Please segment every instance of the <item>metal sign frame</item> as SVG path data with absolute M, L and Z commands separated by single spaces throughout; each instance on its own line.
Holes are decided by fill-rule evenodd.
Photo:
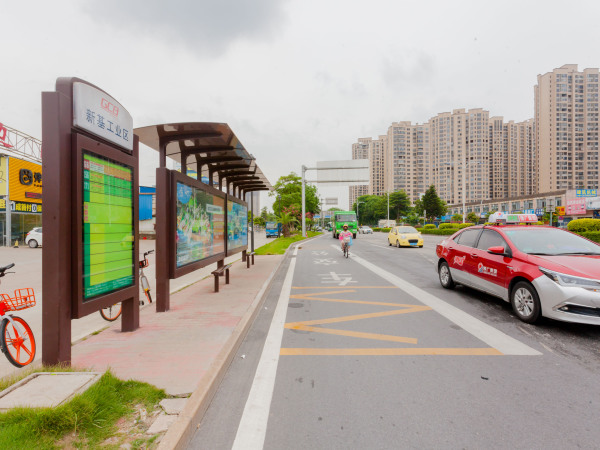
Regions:
M 226 194 L 221 191 L 176 171 L 169 171 L 170 175 L 170 180 L 171 192 L 169 226 L 171 230 L 169 244 L 169 263 L 170 269 L 169 271 L 170 279 L 175 279 L 218 261 L 224 260 L 226 253 L 226 228 L 227 222 L 226 211 Z M 176 254 L 177 249 L 176 234 L 177 208 L 177 184 L 178 182 L 223 199 L 224 209 L 224 216 L 223 251 L 209 257 L 177 267 Z
M 139 209 L 138 189 L 135 188 L 137 175 L 136 167 L 137 163 L 137 157 L 123 152 L 115 148 L 78 133 L 73 133 L 73 140 L 72 147 L 74 176 L 73 183 L 73 226 L 72 230 L 74 239 L 73 254 L 73 275 L 72 318 L 80 318 L 98 311 L 113 304 L 126 301 L 132 298 L 139 300 L 139 285 L 137 255 L 139 255 L 138 239 L 134 239 L 139 235 L 138 207 Z M 84 201 L 83 188 L 83 164 L 84 152 L 109 159 L 131 168 L 133 177 L 132 184 L 132 228 L 134 238 L 132 251 L 133 255 L 132 262 L 133 284 L 129 286 L 86 300 L 84 296 L 83 276 L 84 262 L 83 254 L 84 250 L 83 239 L 83 205 Z
M 236 203 L 246 208 L 246 216 L 248 212 L 248 202 L 244 201 L 230 195 L 227 195 L 226 204 L 226 229 L 225 236 L 226 256 L 230 256 L 243 251 L 247 251 L 248 247 L 248 238 L 246 245 L 239 246 L 232 249 L 229 248 L 228 227 L 228 223 L 229 217 L 228 210 L 229 202 Z M 248 235 L 248 224 L 247 222 L 246 230 Z

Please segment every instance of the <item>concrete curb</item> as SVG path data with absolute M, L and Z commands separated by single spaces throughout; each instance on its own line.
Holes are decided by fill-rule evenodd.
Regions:
M 257 315 L 276 274 L 296 246 L 300 246 L 305 242 L 324 236 L 319 235 L 296 242 L 289 246 L 279 264 L 274 268 L 256 296 L 254 300 L 232 333 L 230 337 L 211 367 L 200 381 L 197 388 L 190 397 L 176 422 L 170 427 L 161 440 L 157 449 L 161 450 L 182 449 L 186 447 L 200 423 L 231 363 L 237 351 L 247 334 Z
M 185 448 L 200 423 L 236 353 L 258 313 L 275 276 L 288 256 L 286 251 L 279 264 L 274 268 L 256 296 L 254 300 L 232 333 L 228 340 L 210 368 L 200 381 L 196 389 L 189 398 L 177 421 L 170 427 L 160 442 L 158 448 L 162 450 Z

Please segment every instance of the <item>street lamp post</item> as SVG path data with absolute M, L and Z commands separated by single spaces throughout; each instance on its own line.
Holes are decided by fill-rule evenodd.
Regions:
M 281 218 L 282 213 L 281 206 L 281 195 L 278 195 L 279 211 L 279 215 Z M 278 223 L 277 227 L 278 231 L 278 239 L 281 235 L 281 227 L 279 223 Z
M 388 190 L 387 195 L 387 225 L 385 226 L 389 226 L 389 209 L 389 197 L 390 195 Z
M 356 206 L 357 212 L 356 210 L 357 216 L 357 222 L 360 226 L 359 217 L 359 206 L 361 203 L 365 203 L 366 202 L 357 200 L 357 204 Z

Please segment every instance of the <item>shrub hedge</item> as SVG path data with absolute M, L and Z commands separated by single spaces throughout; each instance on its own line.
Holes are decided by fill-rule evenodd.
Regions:
M 460 229 L 456 228 L 446 228 L 438 229 L 440 228 L 436 229 L 427 229 L 421 230 L 422 235 L 423 234 L 434 235 L 451 235 L 458 231 Z
M 598 243 L 600 243 L 600 231 L 585 231 L 581 232 L 576 233 L 580 235 L 583 237 Z
M 449 223 L 440 223 L 439 227 L 438 227 L 439 229 L 456 228 L 457 224 Z
M 584 219 L 577 219 L 573 220 L 568 223 L 567 228 L 570 231 L 579 233 L 582 232 L 589 232 L 600 231 L 600 219 L 582 218 Z
M 434 224 L 427 224 L 422 228 L 427 229 L 435 229 L 436 227 L 436 225 Z
M 458 224 L 458 228 L 461 229 L 469 227 L 475 225 L 474 223 L 466 222 L 468 223 L 464 223 Z

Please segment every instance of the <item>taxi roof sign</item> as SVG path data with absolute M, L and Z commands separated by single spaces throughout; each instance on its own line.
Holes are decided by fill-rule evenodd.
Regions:
M 510 214 L 503 212 L 497 212 L 490 215 L 488 220 L 493 223 L 500 224 L 505 224 L 528 223 L 534 223 L 538 222 L 538 218 L 536 214 Z

